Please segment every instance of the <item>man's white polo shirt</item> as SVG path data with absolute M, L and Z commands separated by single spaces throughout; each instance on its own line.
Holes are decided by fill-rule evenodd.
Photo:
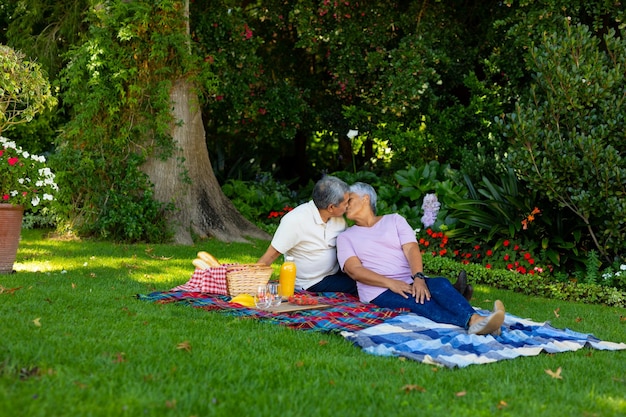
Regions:
M 282 218 L 278 228 L 272 239 L 271 245 L 282 254 L 293 256 L 297 267 L 296 288 L 306 289 L 319 282 L 326 276 L 336 273 L 339 269 L 336 252 L 336 241 L 338 234 L 345 230 L 346 224 L 344 217 L 331 217 L 325 224 L 322 220 L 319 211 L 312 200 L 307 203 L 301 204 Z

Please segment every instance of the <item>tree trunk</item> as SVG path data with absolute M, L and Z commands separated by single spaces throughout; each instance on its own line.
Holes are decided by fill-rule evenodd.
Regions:
M 179 152 L 164 161 L 154 157 L 148 160 L 143 168 L 154 185 L 155 199 L 165 204 L 173 202 L 177 210 L 170 215 L 170 223 L 173 230 L 175 243 L 189 245 L 193 244 L 192 235 L 204 238 L 211 236 L 225 242 L 246 241 L 245 237 L 267 239 L 271 237 L 241 215 L 223 193 L 212 169 L 205 140 L 205 132 L 198 101 L 188 80 L 180 79 L 174 84 L 170 96 L 173 102 L 174 124 L 172 130 L 173 139 Z M 185 181 L 185 168 L 190 181 Z

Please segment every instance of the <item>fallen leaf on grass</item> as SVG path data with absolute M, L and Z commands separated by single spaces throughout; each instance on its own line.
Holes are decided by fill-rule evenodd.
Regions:
M 582 322 L 583 319 L 580 317 L 578 317 L 574 320 L 577 322 Z
M 466 395 L 468 393 L 465 391 L 462 391 L 455 393 L 455 396 L 458 397 L 462 397 Z
M 171 257 L 158 256 L 152 255 L 153 249 L 154 248 L 146 248 L 145 253 L 148 256 L 153 259 L 164 260 L 170 260 L 173 258 Z
M 424 392 L 427 390 L 423 387 L 418 385 L 410 384 L 408 384 L 402 387 L 402 389 L 407 393 L 411 392 L 412 391 Z
M 554 310 L 554 314 L 556 318 L 559 318 L 560 316 L 559 314 L 560 308 L 556 308 L 558 309 Z
M 558 379 L 562 379 L 561 373 L 562 369 L 560 366 L 556 371 L 551 371 L 553 370 L 547 369 L 545 370 L 546 374 L 550 375 L 553 378 Z
M 508 407 L 508 403 L 507 403 L 503 400 L 502 400 L 498 403 L 497 408 L 499 409 L 503 409 L 507 407 Z
M 40 327 L 41 327 L 40 319 L 42 318 L 39 317 L 35 319 L 34 318 L 33 322 L 35 326 Z
M 125 353 L 123 352 L 118 352 L 117 354 L 116 352 L 116 357 L 114 360 L 115 363 L 121 363 L 126 362 L 125 355 Z
M 322 346 L 326 345 L 327 343 L 328 345 L 328 341 L 326 340 L 321 340 L 320 342 L 319 340 L 319 345 Z
M 176 408 L 176 400 L 174 399 L 172 400 L 167 400 L 166 403 L 166 407 L 170 409 Z
M 620 316 L 620 322 L 626 322 L 626 316 Z
M 1 286 L 0 287 L 0 294 L 6 294 L 13 295 L 16 291 L 21 289 L 23 287 L 8 288 Z
M 187 352 L 191 352 L 191 345 L 189 341 L 186 341 L 179 343 L 176 348 L 176 349 L 181 350 L 183 350 Z

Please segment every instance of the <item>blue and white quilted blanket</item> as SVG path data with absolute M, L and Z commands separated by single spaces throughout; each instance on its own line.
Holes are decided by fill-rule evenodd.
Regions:
M 453 368 L 458 367 L 465 367 L 472 364 L 484 364 L 524 356 L 535 356 L 542 352 L 554 353 L 578 350 L 585 347 L 603 350 L 626 350 L 626 344 L 601 341 L 592 335 L 575 332 L 568 329 L 557 329 L 546 323 L 539 323 L 507 314 L 502 329 L 501 336 L 483 336 L 467 334 L 466 330 L 457 326 L 438 323 L 414 314 L 403 314 L 387 320 L 380 324 L 354 332 L 346 331 L 340 332 L 346 339 L 361 347 L 365 351 L 373 355 L 405 357 L 420 362 Z

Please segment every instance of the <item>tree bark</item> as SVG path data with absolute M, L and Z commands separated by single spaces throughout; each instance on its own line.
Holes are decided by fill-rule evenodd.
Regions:
M 177 210 L 170 214 L 169 220 L 174 233 L 174 243 L 189 245 L 193 244 L 193 235 L 201 238 L 212 237 L 225 242 L 246 241 L 246 237 L 264 239 L 270 239 L 269 235 L 258 228 L 239 213 L 231 202 L 223 193 L 213 171 L 205 141 L 205 132 L 198 101 L 189 81 L 182 79 L 175 82 L 170 95 L 173 105 L 174 124 L 172 128 L 173 139 L 179 152 L 164 161 L 154 157 L 150 158 L 143 168 L 154 185 L 155 199 L 165 204 L 173 202 Z M 190 181 L 185 181 L 185 169 L 187 177 Z

